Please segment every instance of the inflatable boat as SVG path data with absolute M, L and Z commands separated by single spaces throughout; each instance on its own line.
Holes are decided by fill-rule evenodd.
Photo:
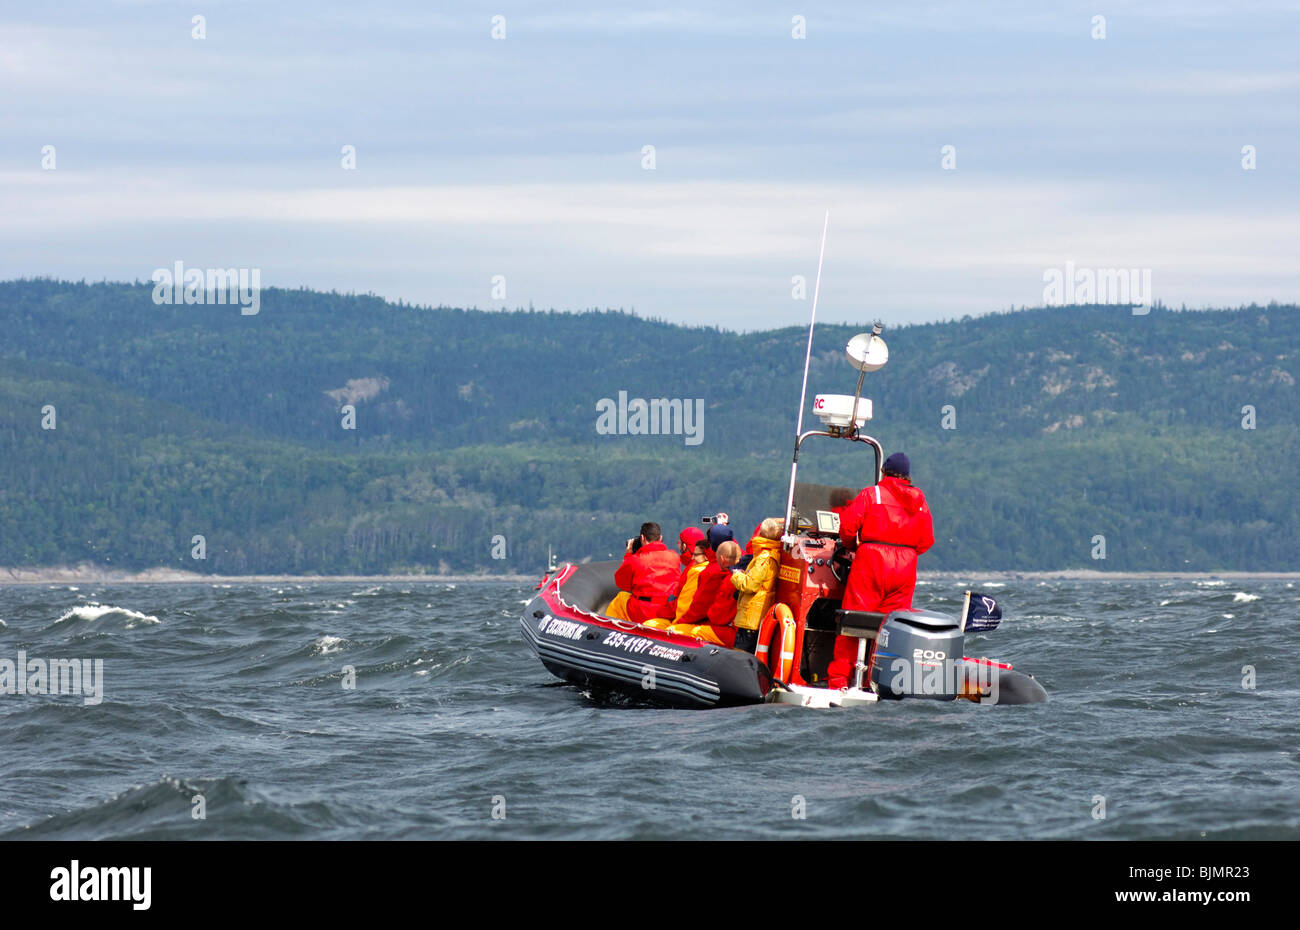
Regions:
M 873 468 L 866 473 L 868 487 L 880 481 L 884 455 L 879 441 L 861 431 L 871 414 L 870 400 L 861 396 L 861 376 L 856 395 L 818 395 L 812 407 L 826 429 L 801 433 L 796 441 L 774 604 L 760 623 L 755 654 L 605 616 L 602 612 L 618 592 L 614 577 L 618 562 L 567 564 L 549 570 L 521 619 L 524 638 L 545 667 L 556 676 L 593 691 L 617 693 L 646 703 L 686 707 L 713 707 L 766 702 L 818 707 L 851 706 L 895 699 L 965 700 L 983 704 L 1022 704 L 1046 701 L 1048 695 L 1039 682 L 1005 662 L 964 655 L 967 635 L 994 631 L 1003 617 L 994 597 L 967 590 L 959 616 L 922 609 L 895 610 L 887 614 L 845 610 L 841 607 L 854 554 L 840 540 L 837 504 L 850 489 L 799 481 L 797 459 L 805 441 L 816 436 L 851 442 L 873 454 Z M 838 636 L 856 638 L 858 650 L 851 687 L 831 689 L 827 686 L 828 668 Z M 845 351 L 863 372 L 878 365 L 877 330 L 854 338 Z
M 880 442 L 862 431 L 872 414 L 872 402 L 861 395 L 865 374 L 882 368 L 889 357 L 878 322 L 870 333 L 855 335 L 844 348 L 848 360 L 859 373 L 855 395 L 817 394 L 812 408 L 824 429 L 803 432 L 803 410 L 816 309 L 815 295 L 785 515 L 775 602 L 761 621 L 755 654 L 603 615 L 618 590 L 613 578 L 619 563 L 566 564 L 549 570 L 521 618 L 524 639 L 549 672 L 590 691 L 616 693 L 636 701 L 676 707 L 718 707 L 766 702 L 816 707 L 853 706 L 900 699 L 963 700 L 981 704 L 1026 704 L 1047 701 L 1047 691 L 1032 677 L 1001 661 L 965 656 L 966 634 L 993 631 L 1002 618 L 994 598 L 967 591 L 960 617 L 923 609 L 896 610 L 887 614 L 845 610 L 841 606 L 854 553 L 840 542 L 838 506 L 858 490 L 799 481 L 799 456 L 806 440 L 822 436 L 872 453 L 875 467 L 863 468 L 858 487 L 880 483 L 884 456 Z M 826 682 L 837 636 L 856 638 L 858 646 L 851 687 L 831 689 Z
M 707 708 L 762 703 L 788 703 L 812 707 L 852 706 L 899 698 L 962 699 L 984 704 L 1024 704 L 1048 700 L 1044 688 L 1032 677 L 1003 662 L 962 656 L 966 627 L 972 630 L 983 595 L 968 593 L 961 618 L 924 610 L 896 611 L 888 615 L 841 611 L 838 605 L 844 589 L 827 557 L 834 547 L 816 544 L 803 552 L 812 558 L 783 558 L 778 600 L 762 627 L 757 655 L 601 615 L 600 610 L 619 592 L 613 578 L 618 562 L 565 564 L 548 574 L 520 620 L 526 643 L 550 673 L 597 695 L 619 695 L 632 702 L 674 707 Z M 854 688 L 831 690 L 824 685 L 836 635 L 854 635 L 862 645 Z M 868 662 L 863 654 L 873 641 L 877 645 Z

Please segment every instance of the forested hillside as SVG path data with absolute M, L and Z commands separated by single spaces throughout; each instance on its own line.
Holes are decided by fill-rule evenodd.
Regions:
M 607 557 L 646 518 L 676 528 L 724 508 L 745 528 L 783 508 L 806 330 L 741 333 L 674 326 L 621 313 L 487 312 L 393 305 L 374 297 L 265 290 L 257 316 L 227 305 L 155 306 L 151 285 L 24 280 L 0 283 L 0 563 L 28 567 L 87 561 L 122 568 L 169 566 L 204 572 L 533 571 L 551 544 L 563 558 Z M 884 319 L 892 360 L 865 382 L 877 412 L 870 430 L 889 450 L 906 449 L 934 508 L 937 541 L 923 568 L 1289 570 L 1300 562 L 1300 508 L 1293 490 L 1300 453 L 1296 307 L 1133 314 L 1126 308 L 1077 307 L 1037 309 L 920 326 L 891 327 L 887 308 L 862 311 L 863 327 L 819 327 L 809 392 L 852 392 L 855 373 L 843 360 L 843 344 L 875 317 Z M 597 404 L 628 398 L 671 398 L 704 409 L 698 435 L 602 435 Z M 206 560 L 192 558 L 198 535 L 204 536 Z M 1098 535 L 1105 537 L 1106 559 L 1094 559 Z

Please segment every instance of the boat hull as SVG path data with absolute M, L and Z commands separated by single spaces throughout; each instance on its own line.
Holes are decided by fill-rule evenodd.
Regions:
M 791 703 L 806 706 L 853 706 L 876 701 L 875 694 L 857 692 L 846 694 L 775 681 L 766 664 L 750 653 L 604 616 L 601 612 L 618 591 L 613 577 L 619 562 L 568 564 L 550 574 L 525 608 L 520 620 L 523 638 L 547 670 L 557 677 L 589 691 L 621 695 L 632 702 L 674 707 L 705 708 L 765 703 Z M 987 704 L 1026 704 L 1047 701 L 1047 693 L 1034 678 L 1001 663 L 997 664 L 998 687 L 993 694 L 968 699 Z M 965 659 L 967 663 L 988 661 Z
M 525 609 L 520 624 L 525 641 L 551 674 L 584 688 L 619 693 L 634 701 L 665 706 L 703 708 L 762 703 L 773 685 L 769 670 L 751 654 L 603 616 L 599 612 L 618 591 L 613 578 L 618 563 L 604 562 L 565 566 L 552 575 Z

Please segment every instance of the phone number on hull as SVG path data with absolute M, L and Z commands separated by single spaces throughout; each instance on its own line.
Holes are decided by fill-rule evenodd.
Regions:
M 631 654 L 660 658 L 672 661 L 680 661 L 684 654 L 684 650 L 665 646 L 647 638 L 616 632 L 610 632 L 601 644 L 619 648 Z

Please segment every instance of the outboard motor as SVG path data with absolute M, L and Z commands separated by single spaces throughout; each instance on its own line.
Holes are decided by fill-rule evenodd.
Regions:
M 950 700 L 957 698 L 962 685 L 960 674 L 963 666 L 964 638 L 958 618 L 927 610 L 904 610 L 891 612 L 877 634 L 875 658 L 871 670 L 871 685 L 882 700 L 910 697 Z

